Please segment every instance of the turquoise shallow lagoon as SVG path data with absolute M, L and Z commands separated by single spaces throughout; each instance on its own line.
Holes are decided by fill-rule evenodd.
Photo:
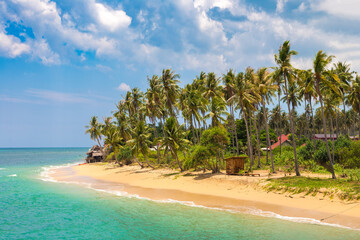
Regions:
M 41 149 L 0 149 L 0 239 L 303 239 L 360 239 L 360 231 L 323 225 L 299 223 L 273 218 L 186 206 L 176 203 L 160 203 L 142 199 L 123 197 L 93 190 L 78 185 L 43 181 L 41 175 L 45 167 L 81 162 L 87 149 L 83 148 L 45 148 Z

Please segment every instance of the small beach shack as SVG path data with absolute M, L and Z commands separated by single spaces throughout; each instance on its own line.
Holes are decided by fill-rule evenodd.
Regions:
M 225 159 L 226 163 L 226 173 L 229 175 L 234 174 L 238 174 L 240 170 L 244 170 L 244 163 L 247 156 L 242 156 L 238 157 L 232 157 Z

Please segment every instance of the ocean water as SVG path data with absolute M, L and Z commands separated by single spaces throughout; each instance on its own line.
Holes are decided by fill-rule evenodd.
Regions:
M 44 181 L 44 171 L 50 167 L 83 161 L 87 149 L 81 148 L 45 148 L 41 149 L 0 149 L 0 239 L 302 239 L 360 239 L 360 231 L 356 230 L 318 224 L 300 223 L 274 218 L 246 214 L 234 213 L 218 210 L 193 207 L 173 202 L 156 202 L 144 199 L 132 198 L 93 190 L 79 185 Z

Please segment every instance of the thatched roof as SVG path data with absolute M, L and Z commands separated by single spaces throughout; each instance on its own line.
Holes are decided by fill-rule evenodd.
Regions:
M 93 152 L 92 156 L 95 157 L 102 157 L 103 155 L 103 153 L 99 152 Z

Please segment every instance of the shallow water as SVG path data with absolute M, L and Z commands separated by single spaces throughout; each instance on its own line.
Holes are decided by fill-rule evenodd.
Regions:
M 322 225 L 298 223 L 278 219 L 247 214 L 232 213 L 213 209 L 197 208 L 174 202 L 158 202 L 101 192 L 78 185 L 44 181 L 44 167 L 68 164 L 82 161 L 87 149 L 81 148 L 59 149 L 0 149 L 0 239 L 145 239 L 360 239 L 360 231 Z

